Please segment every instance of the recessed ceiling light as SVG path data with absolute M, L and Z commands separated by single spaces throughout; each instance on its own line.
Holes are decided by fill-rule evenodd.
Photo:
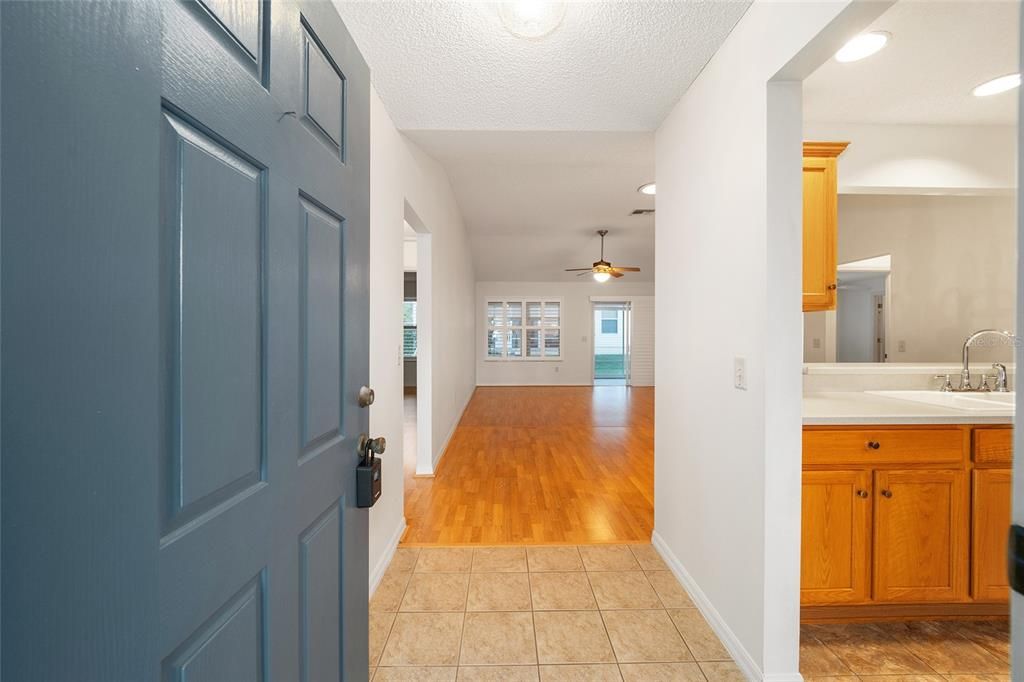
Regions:
M 637 188 L 638 192 L 645 195 L 656 195 L 656 184 L 652 182 L 644 184 Z
M 516 0 L 518 1 L 501 3 L 499 10 L 500 16 L 505 28 L 518 37 L 533 39 L 544 37 L 556 29 L 564 17 L 566 9 L 565 2 L 548 2 L 544 0 Z
M 1015 73 L 1002 76 L 991 80 L 979 85 L 973 89 L 972 94 L 977 97 L 985 97 L 1005 92 L 1020 86 L 1021 84 L 1021 73 Z
M 840 62 L 854 62 L 875 54 L 886 46 L 892 36 L 886 31 L 873 31 L 856 36 L 845 44 L 835 55 L 835 59 Z

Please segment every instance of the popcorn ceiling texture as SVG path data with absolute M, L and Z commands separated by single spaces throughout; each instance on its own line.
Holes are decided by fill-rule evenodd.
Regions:
M 454 2 L 334 2 L 370 67 L 375 86 L 399 130 L 530 130 L 653 131 L 704 66 L 748 7 L 750 2 L 569 2 L 561 24 L 553 33 L 534 41 L 509 34 L 500 21 L 498 3 Z

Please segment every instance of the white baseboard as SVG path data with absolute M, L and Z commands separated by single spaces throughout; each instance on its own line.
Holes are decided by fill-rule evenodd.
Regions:
M 432 460 L 432 474 L 436 473 L 438 465 L 443 456 L 447 450 L 449 444 L 472 398 L 475 388 L 474 386 L 474 391 L 470 391 L 459 411 L 457 417 L 451 427 L 438 451 L 434 453 Z
M 403 515 L 400 523 L 393 534 L 389 539 L 384 552 L 370 572 L 369 577 L 369 597 L 373 596 L 393 558 L 399 542 L 406 530 L 406 521 Z
M 527 383 L 521 382 L 478 382 L 477 387 L 580 387 L 584 386 L 588 387 L 594 385 L 591 383 L 577 383 L 573 382 L 561 383 L 552 383 L 549 381 L 542 381 L 538 382 Z
M 764 675 L 759 665 L 719 613 L 710 600 L 658 533 L 656 530 L 652 534 L 652 543 L 670 569 L 686 590 L 695 604 L 726 648 L 747 679 L 753 682 L 802 682 L 803 678 L 799 673 L 793 675 L 783 674 Z

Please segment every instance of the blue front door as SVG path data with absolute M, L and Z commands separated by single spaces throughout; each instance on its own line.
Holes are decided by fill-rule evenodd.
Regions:
M 0 237 L 0 502 L 2 506 L 2 675 L 4 680 L 359 680 L 367 676 L 367 518 L 355 505 L 356 443 L 368 420 L 356 398 L 368 375 L 369 72 L 331 4 L 317 1 L 148 0 L 140 2 L 4 3 L 0 7 Z

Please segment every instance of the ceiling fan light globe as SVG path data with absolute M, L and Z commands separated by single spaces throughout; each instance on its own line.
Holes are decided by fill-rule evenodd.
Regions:
M 593 278 L 596 282 L 601 283 L 607 282 L 611 277 L 610 273 L 601 271 L 601 272 L 593 272 Z

